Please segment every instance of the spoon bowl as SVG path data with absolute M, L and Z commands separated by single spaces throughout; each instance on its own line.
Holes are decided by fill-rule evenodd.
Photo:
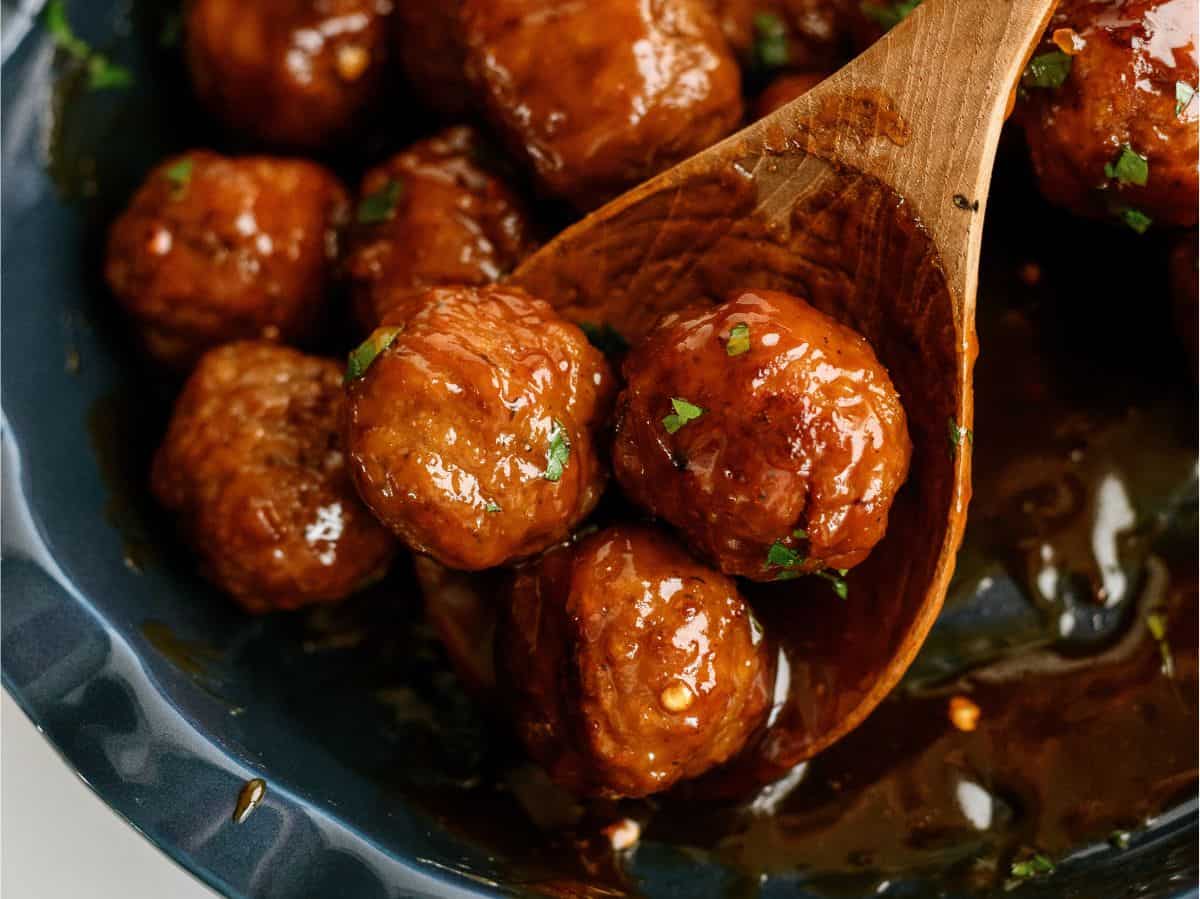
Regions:
M 997 143 L 1019 76 L 1054 7 L 1054 0 L 929 0 L 863 55 L 787 106 L 595 211 L 527 260 L 510 278 L 578 323 L 610 326 L 631 342 L 645 334 L 662 315 L 700 302 L 718 302 L 737 289 L 773 289 L 795 294 L 868 338 L 905 402 L 914 449 L 909 479 L 892 508 L 888 533 L 867 561 L 849 573 L 849 601 L 839 600 L 820 584 L 746 585 L 746 591 L 779 648 L 775 707 L 762 736 L 727 769 L 705 779 L 705 792 L 739 792 L 775 779 L 850 731 L 889 693 L 912 661 L 941 608 L 962 536 L 970 490 L 972 370 L 976 354 L 974 306 L 983 216 Z

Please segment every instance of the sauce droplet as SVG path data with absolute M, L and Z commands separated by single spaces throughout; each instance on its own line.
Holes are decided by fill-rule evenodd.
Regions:
M 240 792 L 233 816 L 234 822 L 238 824 L 244 823 L 249 816 L 259 805 L 266 796 L 266 782 L 260 778 L 254 778 L 246 783 Z
M 690 707 L 695 698 L 691 689 L 684 683 L 676 681 L 661 692 L 660 699 L 662 706 L 671 712 L 681 712 Z

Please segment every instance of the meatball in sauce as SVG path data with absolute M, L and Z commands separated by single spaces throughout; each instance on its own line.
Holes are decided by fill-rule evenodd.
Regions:
M 619 398 L 613 464 L 618 482 L 632 500 L 677 528 L 691 545 L 725 572 L 761 581 L 779 580 L 826 569 L 847 569 L 861 562 L 885 533 L 890 505 L 907 474 L 911 450 L 904 411 L 888 375 L 864 338 L 796 297 L 769 291 L 746 291 L 714 309 L 668 316 L 624 360 L 626 387 Z
M 595 441 L 611 405 L 614 383 L 605 361 L 577 327 L 559 318 L 547 304 L 513 287 L 434 288 L 393 314 L 357 353 L 378 351 L 367 368 L 348 383 L 347 446 L 358 492 L 375 514 L 416 552 L 427 554 L 450 568 L 479 570 L 537 553 L 567 536 L 598 502 L 607 478 Z
M 259 613 L 342 599 L 384 575 L 395 550 L 394 538 L 376 522 L 355 494 L 341 447 L 342 375 L 337 363 L 264 342 L 238 342 L 213 350 L 200 360 L 176 404 L 167 435 L 154 460 L 151 485 L 158 500 L 178 517 L 182 530 L 200 558 L 204 573 L 249 612 Z
M 270 144 L 306 148 L 318 148 L 348 136 L 361 121 L 382 86 L 389 41 L 388 19 L 393 7 L 389 0 L 192 0 L 186 18 L 186 55 L 196 94 L 215 119 L 237 131 Z
M 1198 204 L 1197 137 L 1200 120 L 1200 98 L 1196 98 L 1198 49 L 1196 0 L 1067 0 L 1059 8 L 1024 80 L 1024 98 L 1018 107 L 1042 193 L 1054 203 L 1083 216 L 1117 218 L 1140 232 L 1150 225 L 1196 225 Z
M 574 546 L 557 548 L 517 573 L 498 631 L 497 664 L 500 687 L 512 706 L 517 731 L 531 756 L 561 785 L 577 793 L 615 797 L 638 797 L 661 791 L 681 780 L 696 777 L 733 756 L 762 724 L 768 708 L 772 668 L 761 630 L 733 581 L 697 562 L 670 538 L 643 526 L 619 526 L 588 536 Z
M 596 0 L 585 3 L 558 3 L 547 0 L 463 0 L 462 13 L 469 75 L 477 82 L 486 112 L 517 154 L 527 161 L 547 190 L 586 211 L 716 142 L 739 126 L 742 112 L 739 70 L 713 16 L 700 0 Z
M 320 318 L 327 289 L 334 280 L 339 240 L 349 215 L 348 197 L 338 180 L 323 167 L 306 161 L 269 157 L 230 158 L 197 149 L 164 162 L 152 171 L 110 230 L 105 269 L 108 284 L 133 322 L 143 346 L 154 359 L 178 369 L 188 369 L 204 351 L 231 340 L 260 338 L 299 343 L 310 337 Z
M 465 51 L 459 26 L 460 0 L 402 0 L 396 6 L 394 17 L 395 44 L 400 67 L 419 101 L 450 121 L 461 119 L 472 111 L 475 103 L 474 92 L 465 72 Z
M 356 316 L 364 331 L 375 329 L 389 311 L 429 287 L 458 284 L 478 287 L 499 279 L 535 249 L 530 218 L 518 196 L 481 162 L 488 154 L 478 134 L 470 127 L 454 127 L 413 145 L 367 173 L 361 186 L 357 217 L 346 264 L 353 285 Z

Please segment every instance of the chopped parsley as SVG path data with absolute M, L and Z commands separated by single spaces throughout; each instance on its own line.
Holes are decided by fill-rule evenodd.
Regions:
M 808 539 L 808 534 L 807 530 L 803 529 L 796 529 L 792 532 L 794 537 L 801 539 Z
M 949 452 L 952 459 L 954 457 L 964 441 L 973 446 L 974 435 L 972 429 L 960 427 L 955 419 L 947 418 L 947 432 L 949 444 Z
M 89 89 L 99 90 L 126 87 L 133 83 L 132 74 L 128 69 L 112 62 L 103 54 L 96 51 L 74 33 L 68 21 L 64 0 L 49 0 L 42 14 L 42 22 L 57 47 L 78 64 L 86 68 Z
M 1147 158 L 1133 150 L 1131 146 L 1127 144 L 1122 146 L 1118 155 L 1114 161 L 1105 164 L 1104 173 L 1107 178 L 1116 180 L 1121 184 L 1128 184 L 1143 186 L 1147 184 L 1149 171 Z
M 731 328 L 726 345 L 726 352 L 728 356 L 733 357 L 746 353 L 750 348 L 750 329 L 748 323 L 740 322 Z
M 1071 56 L 1059 50 L 1054 50 L 1033 57 L 1027 66 L 1022 76 L 1021 82 L 1024 88 L 1037 88 L 1052 89 L 1060 87 L 1066 80 L 1071 70 L 1073 61 Z
M 892 3 L 883 5 L 867 2 L 862 3 L 860 7 L 862 13 L 886 31 L 896 26 L 917 8 L 923 0 L 897 0 Z
M 759 69 L 772 70 L 786 66 L 790 59 L 787 32 L 783 21 L 775 14 L 768 12 L 758 12 L 753 18 L 754 41 L 753 48 L 753 60 Z
M 674 434 L 689 422 L 699 418 L 703 415 L 704 411 L 701 407 L 693 404 L 682 398 L 672 398 L 671 403 L 674 411 L 663 418 L 662 422 L 664 427 L 669 434 Z
M 348 383 L 363 376 L 379 354 L 386 350 L 403 329 L 399 327 L 378 328 L 361 344 L 349 354 L 347 368 L 344 378 L 344 383 Z
M 578 325 L 584 333 L 591 344 L 607 356 L 618 355 L 628 350 L 629 344 L 622 334 L 606 322 L 601 324 L 582 322 Z
M 502 509 L 499 505 L 494 502 L 489 501 L 484 508 L 485 513 L 497 513 L 502 511 Z
M 1175 87 L 1175 94 L 1176 100 L 1175 113 L 1179 117 L 1191 102 L 1197 90 L 1186 82 L 1177 81 Z
M 1175 666 L 1173 654 L 1167 636 L 1167 618 L 1160 610 L 1147 614 L 1146 621 L 1147 628 L 1158 645 L 1161 658 L 1161 669 L 1163 674 L 1168 677 L 1173 677 L 1175 672 Z
M 1051 874 L 1055 869 L 1055 864 L 1046 856 L 1039 853 L 1027 859 L 1019 861 L 1012 861 L 1010 869 L 1010 873 L 1013 878 L 1019 880 L 1025 880 Z
M 174 196 L 182 196 L 190 182 L 194 167 L 192 158 L 184 156 L 165 169 L 165 176 L 172 186 L 172 192 Z
M 554 420 L 554 428 L 551 434 L 550 442 L 547 453 L 547 465 L 543 476 L 547 481 L 556 482 L 560 480 L 569 458 L 570 450 L 570 443 L 565 426 L 559 420 Z
M 769 548 L 763 570 L 775 568 L 781 569 L 773 580 L 778 581 L 787 581 L 801 576 L 804 572 L 797 570 L 807 562 L 807 558 L 799 552 L 788 547 L 780 540 L 776 540 Z M 821 569 L 810 573 L 829 581 L 835 594 L 841 599 L 848 598 L 848 586 L 845 580 L 847 569 Z M 801 529 L 793 530 L 793 536 L 802 539 L 807 539 L 807 531 Z
M 401 183 L 395 179 L 389 177 L 382 187 L 374 192 L 363 197 L 357 208 L 357 221 L 362 224 L 378 224 L 392 219 L 397 202 L 401 194 Z
M 771 546 L 768 551 L 764 569 L 776 568 L 791 569 L 802 565 L 807 559 L 788 547 L 780 540 L 776 540 Z
M 1130 845 L 1132 836 L 1131 832 L 1123 830 L 1114 830 L 1109 834 L 1108 839 L 1109 844 L 1115 848 L 1121 850 L 1127 849 Z
M 813 573 L 829 581 L 834 592 L 839 598 L 845 600 L 848 596 L 848 585 L 844 578 L 847 571 L 846 569 L 836 569 L 832 571 L 828 570 L 821 570 Z
M 1119 207 L 1116 211 L 1117 215 L 1123 223 L 1136 233 L 1143 234 L 1149 229 L 1153 222 L 1151 218 L 1141 211 L 1131 207 Z

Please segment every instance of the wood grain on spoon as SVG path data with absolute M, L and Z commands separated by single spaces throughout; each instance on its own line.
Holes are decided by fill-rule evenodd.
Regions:
M 780 648 L 780 702 L 762 739 L 724 776 L 732 785 L 770 780 L 828 745 L 858 724 L 897 682 L 914 657 L 942 605 L 963 531 L 970 484 L 971 375 L 975 356 L 974 307 L 983 216 L 998 138 L 1016 82 L 1054 7 L 1054 0 L 929 0 L 858 59 L 786 107 L 615 200 L 564 232 L 520 267 L 511 280 L 555 304 L 566 317 L 581 322 L 610 324 L 630 340 L 643 335 L 663 313 L 745 288 L 773 288 L 795 293 L 867 336 L 891 374 L 907 407 L 914 446 L 912 473 L 891 514 L 888 535 L 867 561 L 852 572 L 847 603 L 800 581 L 748 591 Z

